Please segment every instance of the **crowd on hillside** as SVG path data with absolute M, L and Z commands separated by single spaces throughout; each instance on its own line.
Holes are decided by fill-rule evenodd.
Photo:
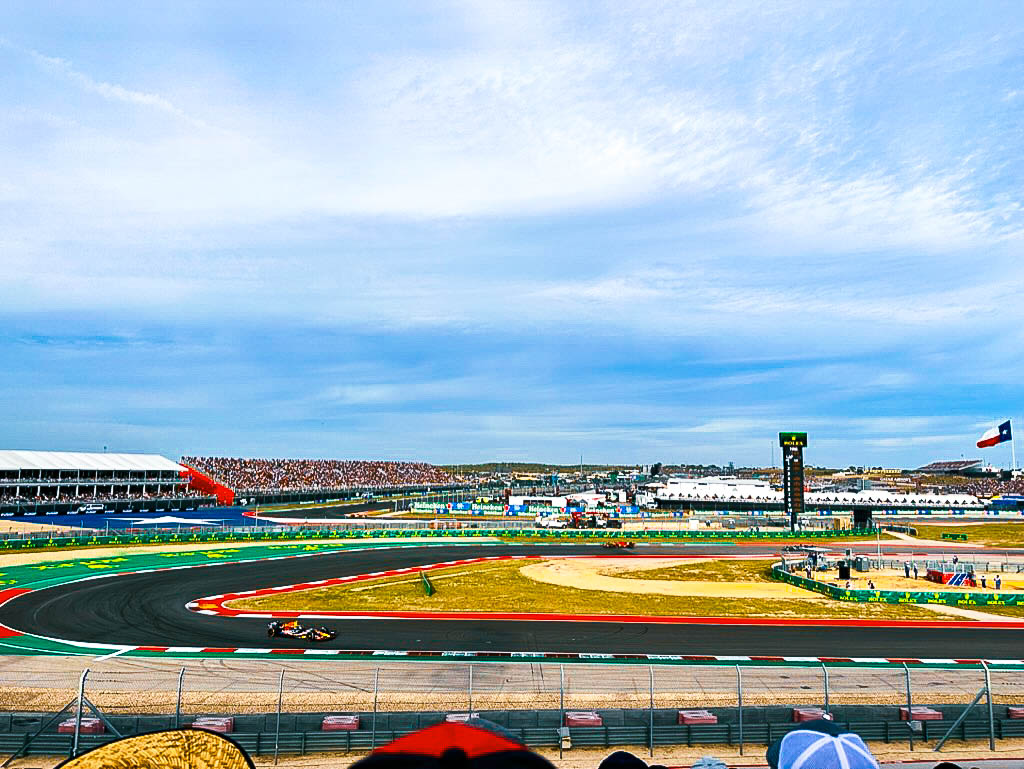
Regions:
M 182 464 L 192 467 L 237 492 L 274 491 L 311 491 L 348 488 L 369 488 L 378 489 L 407 486 L 447 484 L 453 478 L 441 468 L 421 462 L 310 459 L 284 459 L 205 457 L 182 457 Z

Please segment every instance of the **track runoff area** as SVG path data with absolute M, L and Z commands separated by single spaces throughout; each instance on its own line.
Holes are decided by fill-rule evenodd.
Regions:
M 982 659 L 997 667 L 1024 668 L 1024 618 L 914 620 L 804 619 L 541 613 L 365 611 L 354 612 L 254 611 L 231 608 L 235 600 L 398 575 L 418 575 L 439 568 L 522 558 L 575 559 L 609 556 L 609 550 L 590 544 L 421 543 L 397 545 L 393 541 L 376 543 L 300 543 L 125 555 L 42 562 L 4 568 L 0 588 L 0 653 L 155 657 L 221 657 L 343 659 L 416 659 L 521 662 L 560 661 L 683 664 L 885 665 L 898 664 L 950 667 L 977 664 Z M 625 557 L 637 563 L 652 556 L 709 559 L 777 557 L 782 543 L 639 545 Z M 337 637 L 322 643 L 267 636 L 267 622 L 274 616 L 330 626 Z M 889 541 L 884 548 L 890 558 L 923 557 L 943 547 Z M 873 555 L 878 547 L 873 541 L 836 544 Z M 961 557 L 974 552 L 1001 558 L 1009 552 L 961 547 Z

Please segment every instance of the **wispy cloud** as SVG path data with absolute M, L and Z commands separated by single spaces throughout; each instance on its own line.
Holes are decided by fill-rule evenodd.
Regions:
M 9 18 L 0 48 L 0 305 L 8 323 L 40 337 L 88 324 L 95 339 L 173 339 L 203 380 L 234 394 L 178 413 L 167 440 L 182 441 L 181 424 L 214 425 L 209 441 L 287 442 L 311 426 L 373 441 L 383 425 L 403 425 L 403 449 L 575 453 L 578 445 L 641 454 L 724 451 L 761 457 L 774 425 L 810 425 L 837 459 L 846 445 L 890 458 L 956 450 L 954 437 L 1017 401 L 1013 385 L 1024 365 L 1021 172 L 1024 155 L 1019 127 L 1022 27 L 1012 5 L 929 18 L 888 4 L 818 6 L 803 2 L 757 3 L 503 4 L 452 1 L 440 10 L 367 5 L 338 14 L 325 5 L 267 8 L 234 38 L 235 19 L 218 6 L 184 3 L 179 18 L 154 26 L 146 2 L 111 25 L 101 11 L 81 14 L 80 28 Z M 169 353 L 87 340 L 76 346 L 3 344 L 34 388 L 81 403 L 80 440 L 119 421 L 95 381 L 53 390 L 67 357 L 92 348 L 96 362 L 158 396 L 133 398 L 124 434 L 137 442 L 151 420 L 144 410 L 181 381 L 151 362 Z M 259 439 L 237 427 L 239 413 L 268 414 Z M 324 450 L 347 448 L 340 437 L 323 437 Z
M 0 47 L 28 56 L 46 70 L 64 78 L 88 92 L 95 94 L 107 100 L 144 108 L 153 109 L 181 120 L 188 125 L 199 128 L 209 128 L 208 124 L 204 121 L 191 116 L 168 100 L 158 94 L 127 88 L 121 85 L 97 80 L 74 68 L 71 62 L 56 56 L 49 56 L 32 49 L 13 45 L 10 41 L 0 38 Z

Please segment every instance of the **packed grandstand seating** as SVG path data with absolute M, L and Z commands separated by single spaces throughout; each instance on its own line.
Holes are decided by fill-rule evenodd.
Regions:
M 939 474 L 959 474 L 982 464 L 982 460 L 978 459 L 962 460 L 940 461 L 933 462 L 925 466 L 918 468 L 916 472 L 920 473 Z
M 429 464 L 416 462 L 312 459 L 285 459 L 206 457 L 183 457 L 180 462 L 197 470 L 237 492 L 310 491 L 351 488 L 367 488 L 378 489 L 409 486 L 446 484 L 453 481 L 452 476 L 440 468 Z
M 981 478 L 977 479 L 961 479 L 938 486 L 934 489 L 939 493 L 946 494 L 955 494 L 962 493 L 969 494 L 982 498 L 990 498 L 994 496 L 1006 494 L 1017 495 L 1024 494 L 1024 478 L 1017 478 L 1009 480 L 1001 480 L 993 478 Z

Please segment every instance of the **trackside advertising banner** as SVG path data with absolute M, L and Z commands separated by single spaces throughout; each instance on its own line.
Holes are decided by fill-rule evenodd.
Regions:
M 585 539 L 610 537 L 620 539 L 624 536 L 621 530 L 504 529 L 496 528 L 462 529 L 317 529 L 247 533 L 223 532 L 193 533 L 145 533 L 130 535 L 93 536 L 11 539 L 0 540 L 0 550 L 41 550 L 74 547 L 121 545 L 181 543 L 289 541 L 319 539 L 390 539 L 448 537 L 508 537 L 550 539 Z M 650 530 L 627 532 L 629 538 L 639 540 L 736 540 L 839 539 L 863 534 L 856 530 L 826 530 L 803 532 L 765 532 L 717 530 L 705 531 Z
M 1010 593 L 985 593 L 942 591 L 857 590 L 841 588 L 796 574 L 792 574 L 776 566 L 773 570 L 774 576 L 781 581 L 806 589 L 818 592 L 836 600 L 858 602 L 872 602 L 892 604 L 938 604 L 961 607 L 1002 605 L 1009 606 L 1024 606 L 1024 594 Z

